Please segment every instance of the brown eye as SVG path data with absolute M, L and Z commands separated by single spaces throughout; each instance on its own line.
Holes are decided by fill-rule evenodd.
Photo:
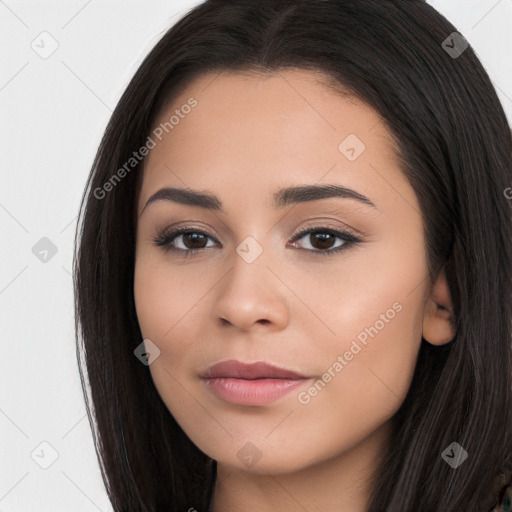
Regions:
M 329 233 L 321 232 L 314 232 L 309 235 L 309 241 L 312 246 L 316 249 L 324 250 L 332 248 L 332 245 L 335 241 L 337 237 Z
M 301 232 L 294 236 L 293 241 L 295 242 L 304 239 L 303 248 L 313 253 L 326 254 L 332 254 L 349 248 L 351 245 L 362 242 L 362 240 L 349 232 L 344 232 L 322 227 L 310 228 Z
M 353 245 L 362 242 L 362 240 L 349 232 L 340 231 L 324 227 L 315 227 L 303 231 L 297 234 L 292 238 L 292 242 L 296 243 L 303 238 L 305 247 L 300 248 L 314 254 L 331 255 L 347 249 Z M 162 247 L 164 251 L 168 252 L 172 251 L 183 256 L 189 256 L 220 244 L 214 237 L 205 232 L 195 229 L 189 227 L 172 230 L 165 230 L 154 239 L 154 243 L 158 246 Z M 213 241 L 213 245 L 208 245 L 209 240 Z
M 184 244 L 186 248 L 191 249 L 200 249 L 205 247 L 205 242 L 207 241 L 207 237 L 200 233 L 192 232 L 190 233 L 182 234 L 183 245 Z
M 206 245 L 209 239 L 214 240 L 210 235 L 201 231 L 189 228 L 183 228 L 164 232 L 163 232 L 154 239 L 155 244 L 162 247 L 166 251 L 180 251 L 188 255 L 197 251 L 211 247 Z

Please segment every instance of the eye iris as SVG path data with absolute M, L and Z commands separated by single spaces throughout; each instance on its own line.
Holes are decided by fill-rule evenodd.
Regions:
M 330 248 L 331 245 L 333 240 L 334 235 L 330 234 L 331 233 L 319 232 L 314 232 L 310 234 L 310 243 L 311 241 L 313 247 L 320 249 L 326 249 Z M 316 245 L 312 242 L 314 238 L 312 237 L 317 237 L 317 240 L 321 241 L 320 242 L 320 247 L 314 246 Z
M 204 248 L 204 245 L 201 245 L 201 242 L 204 243 L 206 239 L 205 235 L 198 233 L 184 233 L 183 235 L 182 233 L 184 243 L 186 247 L 191 249 Z M 186 242 L 188 241 L 192 241 L 191 247 L 190 245 Z M 199 242 L 199 245 L 197 245 L 197 242 Z

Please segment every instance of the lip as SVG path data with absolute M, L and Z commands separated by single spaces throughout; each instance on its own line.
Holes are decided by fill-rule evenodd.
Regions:
M 201 376 L 206 379 L 219 378 L 232 378 L 252 380 L 255 379 L 303 379 L 308 377 L 263 361 L 252 363 L 245 363 L 231 359 L 213 365 Z
M 265 362 L 258 362 L 249 364 L 234 360 L 227 360 L 211 366 L 200 378 L 210 392 L 225 401 L 239 405 L 263 405 L 271 403 L 302 385 L 312 378 Z

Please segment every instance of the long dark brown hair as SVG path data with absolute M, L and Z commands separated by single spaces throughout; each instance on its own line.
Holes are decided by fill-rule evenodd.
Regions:
M 504 111 L 488 76 L 472 49 L 456 33 L 456 28 L 428 4 L 420 0 L 209 0 L 195 7 L 169 29 L 144 60 L 122 96 L 106 128 L 84 191 L 75 239 L 74 280 L 76 308 L 77 355 L 87 409 L 106 490 L 115 512 L 208 511 L 216 476 L 216 462 L 200 451 L 180 428 L 158 394 L 147 367 L 134 356 L 134 350 L 143 340 L 137 320 L 133 293 L 137 203 L 144 160 L 120 178 L 118 171 L 147 140 L 158 114 L 195 77 L 207 71 L 253 71 L 272 73 L 288 67 L 321 71 L 332 79 L 333 89 L 353 94 L 374 108 L 397 141 L 402 169 L 418 197 L 424 221 L 426 248 L 431 283 L 444 268 L 452 299 L 456 334 L 450 344 L 437 348 L 423 340 L 409 393 L 394 419 L 394 430 L 389 450 L 385 453 L 368 511 L 488 511 L 495 502 L 495 478 L 502 473 L 510 481 L 512 460 L 512 354 L 511 341 L 512 297 L 512 139 Z M 454 470 L 440 455 L 454 441 L 468 452 L 468 460 Z

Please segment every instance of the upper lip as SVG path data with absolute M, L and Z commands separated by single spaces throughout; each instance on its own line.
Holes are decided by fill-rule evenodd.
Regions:
M 297 373 L 262 361 L 253 363 L 245 363 L 235 360 L 228 360 L 213 365 L 201 376 L 205 379 L 222 378 L 235 378 L 252 380 L 255 379 L 271 378 L 282 379 L 304 379 L 309 377 Z

